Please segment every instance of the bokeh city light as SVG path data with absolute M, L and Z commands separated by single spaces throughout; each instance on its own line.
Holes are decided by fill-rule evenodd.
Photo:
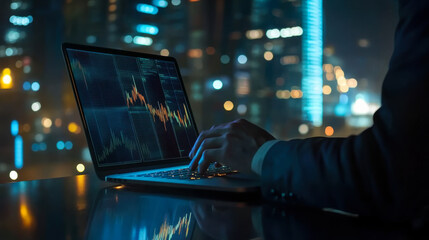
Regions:
M 336 137 L 358 134 L 372 124 L 372 115 L 380 106 L 382 80 L 387 70 L 393 44 L 393 34 L 397 16 L 392 13 L 396 7 L 395 2 L 362 0 L 341 1 L 331 0 L 320 1 L 298 0 L 279 1 L 273 0 L 262 1 L 252 0 L 222 1 L 194 0 L 108 1 L 97 0 L 85 1 L 49 1 L 41 5 L 29 0 L 9 0 L 0 2 L 0 10 L 5 19 L 0 28 L 0 100 L 1 105 L 0 133 L 5 140 L 0 149 L 0 182 L 4 182 L 63 176 L 91 172 L 91 158 L 85 135 L 85 131 L 61 53 L 61 42 L 67 42 L 91 45 L 173 57 L 177 60 L 198 130 L 208 129 L 213 125 L 244 118 L 266 129 L 277 138 L 285 140 L 315 136 Z M 356 3 L 360 8 L 350 8 Z M 387 9 L 381 13 L 377 9 Z

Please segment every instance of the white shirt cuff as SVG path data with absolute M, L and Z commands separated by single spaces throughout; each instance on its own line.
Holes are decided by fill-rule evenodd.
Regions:
M 251 170 L 260 176 L 262 172 L 262 170 L 263 162 L 267 153 L 273 145 L 282 140 L 271 140 L 266 142 L 258 149 L 253 158 L 251 164 Z

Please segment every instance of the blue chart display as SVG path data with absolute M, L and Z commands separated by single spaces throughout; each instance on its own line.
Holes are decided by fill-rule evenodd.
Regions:
M 99 166 L 104 166 L 145 162 L 160 160 L 174 159 L 187 156 L 197 136 L 190 113 L 188 104 L 174 62 L 108 54 L 69 49 L 67 50 L 81 105 L 83 110 L 91 141 Z

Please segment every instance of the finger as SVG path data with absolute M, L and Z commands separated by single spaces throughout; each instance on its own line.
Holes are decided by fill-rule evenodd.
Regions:
M 230 124 L 230 122 L 226 122 L 226 123 L 217 124 L 213 125 L 210 129 L 221 128 L 223 128 L 229 124 Z
M 198 148 L 195 147 L 199 144 L 200 140 L 200 139 L 205 138 L 205 133 L 206 135 L 205 131 L 202 131 L 199 135 L 192 148 L 190 152 L 189 153 L 189 157 L 191 158 L 193 157 L 195 153 L 194 153 Z
M 195 155 L 193 159 L 194 160 L 196 165 L 199 161 L 204 151 L 210 149 L 218 148 L 222 147 L 224 140 L 222 137 L 215 137 L 211 138 L 207 138 L 203 141 Z
M 216 138 L 208 138 L 203 141 L 194 157 L 193 158 L 189 166 L 190 169 L 193 170 L 198 166 L 198 163 L 204 151 L 210 149 L 216 148 L 220 148 L 222 146 L 223 140 L 223 139 L 219 137 L 214 137 Z
M 234 132 L 239 135 L 246 136 L 246 126 L 250 122 L 246 122 L 248 121 L 241 119 L 239 119 L 232 122 L 222 124 L 218 125 L 213 125 L 209 130 L 201 132 L 189 154 L 189 157 L 193 158 L 201 143 L 204 139 L 208 137 L 219 136 L 228 132 Z
M 209 149 L 204 151 L 200 160 L 198 163 L 198 172 L 201 174 L 205 173 L 210 164 L 221 158 L 222 154 L 222 150 L 218 148 L 219 149 Z
M 216 128 L 211 130 L 201 132 L 201 133 L 197 139 L 192 149 L 189 154 L 189 157 L 193 158 L 200 147 L 201 143 L 207 138 L 220 136 L 225 130 L 220 128 Z

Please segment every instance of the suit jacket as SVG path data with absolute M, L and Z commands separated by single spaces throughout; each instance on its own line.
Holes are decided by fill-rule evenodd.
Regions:
M 382 95 L 382 105 L 373 118 L 373 126 L 358 135 L 345 138 L 311 138 L 302 140 L 280 141 L 273 145 L 266 154 L 262 166 L 262 189 L 264 197 L 272 201 L 300 204 L 322 208 L 334 208 L 365 215 L 379 215 L 396 219 L 407 219 L 416 215 L 429 201 L 429 120 L 428 116 L 429 104 L 429 70 L 429 0 L 400 0 L 400 20 L 395 33 L 395 45 L 388 72 L 383 82 Z

